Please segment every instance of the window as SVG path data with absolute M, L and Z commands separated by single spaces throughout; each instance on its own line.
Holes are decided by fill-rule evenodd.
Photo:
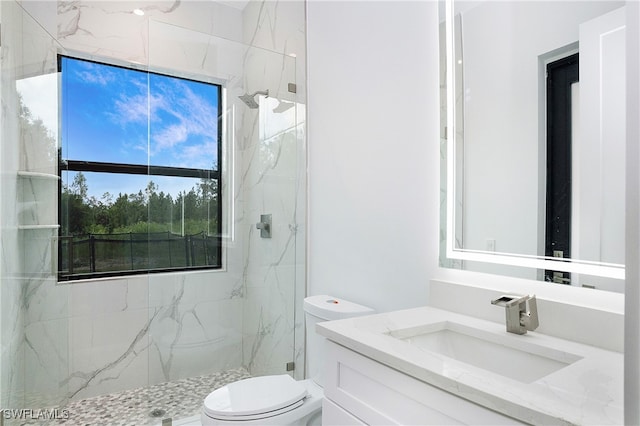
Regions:
M 62 83 L 59 212 L 60 223 L 59 280 L 68 280 L 151 272 L 221 267 L 221 198 L 220 194 L 221 146 L 221 89 L 219 85 L 68 57 L 59 56 Z

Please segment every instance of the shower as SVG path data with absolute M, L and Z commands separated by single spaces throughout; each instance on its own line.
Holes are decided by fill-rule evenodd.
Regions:
M 255 97 L 257 95 L 263 95 L 267 97 L 269 96 L 269 91 L 268 89 L 264 91 L 259 91 L 255 92 L 252 94 L 245 93 L 244 95 L 240 95 L 239 97 L 249 108 L 253 109 L 257 109 L 260 105 L 256 102 Z
M 0 1 L 3 49 L 13 54 L 0 56 L 0 193 L 0 263 L 0 332 L 0 407 L 23 416 L 31 411 L 53 417 L 67 415 L 77 424 L 159 424 L 165 419 L 199 418 L 204 395 L 230 382 L 248 377 L 286 373 L 300 380 L 304 375 L 304 329 L 296 325 L 303 306 L 305 233 L 288 232 L 302 225 L 306 216 L 305 129 L 295 113 L 300 97 L 286 87 L 305 71 L 293 57 L 258 46 L 269 45 L 274 30 L 280 39 L 280 27 L 252 31 L 254 45 L 244 43 L 236 30 L 243 22 L 240 14 L 211 2 L 190 2 L 178 11 L 163 13 L 163 22 L 150 20 L 142 33 L 129 14 L 109 13 L 109 0 L 79 0 L 97 18 L 86 24 L 90 31 L 102 28 L 104 37 L 71 36 L 58 39 L 45 29 L 50 22 L 64 25 L 78 19 L 80 10 L 61 16 L 41 2 Z M 149 224 L 169 227 L 159 234 L 166 240 L 167 259 L 185 258 L 179 268 L 135 274 L 112 261 L 92 264 L 91 249 L 69 253 L 73 236 L 61 238 L 61 224 L 77 222 L 68 200 L 83 208 L 87 204 L 67 191 L 75 177 L 58 155 L 59 140 L 73 133 L 59 100 L 64 92 L 60 56 L 77 60 L 85 58 L 138 71 L 155 70 L 178 80 L 171 86 L 158 83 L 159 73 L 130 80 L 109 80 L 118 85 L 135 84 L 135 95 L 171 108 L 170 113 L 135 116 L 144 128 L 141 134 L 126 128 L 126 140 L 140 136 L 140 152 L 133 146 L 126 153 L 140 155 L 139 174 L 85 172 L 87 195 L 93 191 L 92 176 L 114 185 L 123 194 L 144 192 L 150 181 L 159 186 L 165 181 L 151 171 L 151 139 L 160 136 L 163 156 L 172 160 L 171 170 L 198 166 L 191 177 L 179 177 L 182 208 L 175 208 L 178 194 L 165 212 L 143 205 L 156 196 L 140 198 L 138 218 L 126 213 L 124 220 L 140 225 L 139 240 L 127 228 L 127 263 L 148 267 Z M 109 280 L 83 279 L 81 284 L 59 284 L 59 273 L 71 264 L 78 274 L 108 266 Z M 212 35 L 179 25 L 213 15 L 234 23 Z M 100 111 L 114 115 L 90 121 L 102 124 L 113 118 L 121 131 L 120 118 L 131 118 L 116 95 Z M 273 213 L 273 229 L 286 229 L 265 240 L 251 232 L 261 213 Z M 214 257 L 220 249 L 224 269 L 199 268 L 196 263 Z M 296 39 L 296 46 L 304 47 L 304 33 L 290 31 L 287 21 L 282 40 Z M 184 224 L 184 235 L 199 235 L 182 245 L 171 232 Z M 289 2 L 301 20 L 294 27 L 302 27 L 304 7 Z M 271 114 L 272 109 L 292 105 L 285 115 Z M 206 148 L 186 150 L 185 138 Z M 82 80 L 83 96 L 91 92 L 89 81 Z M 238 96 L 253 112 L 244 110 L 233 98 Z M 203 82 L 212 93 L 195 93 Z M 37 423 L 38 419 L 11 419 L 7 421 Z M 208 251 L 193 258 L 192 247 Z M 127 44 L 120 44 L 119 32 L 127 34 Z M 281 106 L 279 85 L 287 103 Z M 176 93 L 190 98 L 176 102 Z M 165 190 L 162 206 L 173 186 Z M 194 217 L 188 219 L 191 199 Z M 99 161 L 111 161 L 100 153 Z M 216 101 L 217 110 L 207 103 Z M 99 405 L 100 413 L 90 408 Z

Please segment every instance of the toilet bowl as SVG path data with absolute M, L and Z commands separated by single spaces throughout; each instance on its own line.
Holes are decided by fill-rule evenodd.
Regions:
M 315 324 L 319 322 L 365 315 L 374 313 L 372 309 L 350 302 L 329 296 L 322 295 L 309 297 L 304 300 L 305 320 L 307 336 L 307 374 L 308 380 L 297 381 L 287 374 L 255 377 L 234 382 L 213 391 L 205 399 L 201 412 L 202 425 L 298 425 L 313 426 L 321 424 L 321 409 L 323 393 L 320 371 L 324 355 L 324 338 L 315 332 Z

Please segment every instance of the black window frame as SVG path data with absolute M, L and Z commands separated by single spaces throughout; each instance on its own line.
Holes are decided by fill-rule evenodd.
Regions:
M 58 282 L 111 277 L 119 277 L 159 273 L 205 270 L 222 270 L 222 235 L 223 219 L 222 196 L 222 177 L 223 113 L 221 112 L 223 105 L 222 85 L 216 83 L 131 67 L 66 55 L 58 54 L 57 59 L 58 72 L 62 75 L 62 59 L 66 58 L 139 72 L 211 85 L 217 88 L 218 105 L 217 160 L 216 169 L 202 169 L 142 164 L 116 163 L 63 159 L 61 147 L 58 153 L 58 221 L 59 225 L 58 232 Z M 110 173 L 153 176 L 195 178 L 217 180 L 217 186 L 215 194 L 217 198 L 217 204 L 216 255 L 217 262 L 213 265 L 136 269 L 116 271 L 81 273 L 64 273 L 63 268 L 63 240 L 70 237 L 62 235 L 62 216 L 63 172 L 87 172 Z M 62 111 L 58 120 L 62 122 Z

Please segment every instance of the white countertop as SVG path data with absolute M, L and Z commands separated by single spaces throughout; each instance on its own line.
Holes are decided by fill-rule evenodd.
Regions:
M 419 308 L 355 318 L 319 323 L 316 330 L 328 339 L 413 377 L 483 406 L 527 423 L 542 424 L 619 425 L 623 423 L 623 354 L 548 336 L 534 332 L 518 335 L 506 332 L 504 324 L 495 323 L 430 307 Z M 389 333 L 399 330 L 442 322 L 452 322 L 494 334 L 501 339 L 509 339 L 515 346 L 532 344 L 575 355 L 582 358 L 557 371 L 530 383 L 526 383 L 470 365 L 392 337 Z

